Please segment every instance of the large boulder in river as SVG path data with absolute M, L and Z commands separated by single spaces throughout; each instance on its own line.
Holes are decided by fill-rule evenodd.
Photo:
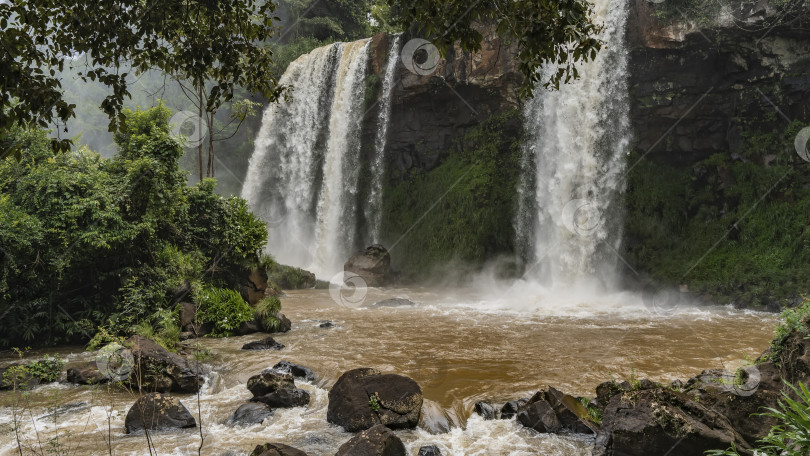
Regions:
M 177 398 L 157 393 L 151 393 L 141 397 L 132 405 L 125 418 L 125 432 L 130 433 L 146 430 L 164 430 L 196 427 L 195 419 L 182 403 Z
M 293 447 L 279 443 L 266 443 L 257 446 L 250 454 L 250 456 L 308 456 L 307 453 Z
M 88 361 L 84 362 L 72 363 L 66 366 L 66 380 L 70 383 L 84 385 L 89 385 L 106 382 L 110 379 L 102 373 L 101 373 L 97 365 L 96 361 Z
M 258 402 L 250 402 L 243 404 L 226 420 L 225 424 L 230 426 L 235 425 L 243 425 L 243 426 L 262 423 L 264 419 L 272 415 L 273 409 L 266 404 Z
M 282 373 L 271 370 L 265 370 L 261 374 L 251 377 L 248 381 L 247 386 L 253 395 L 252 402 L 261 402 L 273 408 L 289 408 L 309 405 L 310 400 L 310 394 L 304 390 L 295 387 L 294 380 L 292 374 L 286 373 Z
M 176 354 L 172 353 L 149 339 L 136 335 L 127 340 L 125 344 L 130 350 L 134 359 L 134 365 L 128 382 L 148 391 L 186 393 L 196 393 L 203 385 L 202 366 L 195 364 Z
M 391 260 L 389 253 L 383 246 L 376 244 L 366 248 L 364 252 L 357 253 L 350 258 L 344 265 L 344 270 L 347 276 L 350 274 L 354 274 L 360 277 L 365 281 L 366 285 L 374 287 L 383 286 L 389 283 L 391 278 L 390 264 Z
M 310 368 L 284 360 L 282 360 L 273 366 L 271 370 L 278 372 L 291 374 L 295 378 L 300 378 L 311 382 L 316 380 L 316 375 Z
M 402 441 L 386 426 L 379 424 L 363 431 L 352 438 L 341 446 L 335 456 L 407 456 L 406 449 Z
M 522 406 L 517 415 L 517 420 L 525 426 L 544 433 L 555 433 L 561 431 L 589 434 L 595 434 L 599 426 L 590 419 L 586 408 L 574 397 L 561 392 L 550 386 L 545 389 L 539 391 Z
M 733 443 L 742 451 L 750 450 L 750 444 L 733 427 L 726 416 L 695 400 L 692 396 L 663 387 L 632 391 L 614 395 L 610 400 L 605 410 L 601 428 L 597 435 L 592 456 L 610 456 L 614 455 L 641 456 L 670 454 L 687 455 L 702 455 L 705 451 L 715 449 L 726 449 Z
M 341 426 L 348 432 L 355 432 L 368 429 L 378 424 L 384 425 L 392 429 L 414 428 L 418 425 L 423 401 L 422 390 L 416 382 L 408 377 L 395 374 L 383 374 L 372 368 L 360 368 L 345 372 L 338 380 L 329 393 L 329 401 L 326 419 L 331 423 Z
M 783 391 L 789 391 L 782 380 L 780 369 L 773 362 L 765 362 L 760 364 L 743 368 L 738 371 L 716 370 L 708 370 L 687 381 L 684 387 L 684 392 L 693 397 L 697 402 L 726 416 L 732 426 L 747 442 L 752 443 L 764 437 L 778 421 L 773 417 L 761 414 L 770 408 L 778 408 L 778 402 L 782 397 Z

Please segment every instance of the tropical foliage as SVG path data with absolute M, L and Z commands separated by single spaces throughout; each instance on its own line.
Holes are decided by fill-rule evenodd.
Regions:
M 186 187 L 186 175 L 177 165 L 183 149 L 169 133 L 168 119 L 171 113 L 161 105 L 147 111 L 125 111 L 121 129 L 114 137 L 120 153 L 112 159 L 104 159 L 83 147 L 71 153 L 53 155 L 44 131 L 15 128 L 0 136 L 0 141 L 17 144 L 22 152 L 19 160 L 9 156 L 0 161 L 0 293 L 3 343 L 59 341 L 90 338 L 98 326 L 105 325 L 110 333 L 129 333 L 144 320 L 160 320 L 154 314 L 162 309 L 171 309 L 192 282 L 221 282 L 229 271 L 241 270 L 258 261 L 256 254 L 267 240 L 264 224 L 248 211 L 245 201 L 235 197 L 224 198 L 214 193 L 215 182 L 207 179 L 194 187 Z

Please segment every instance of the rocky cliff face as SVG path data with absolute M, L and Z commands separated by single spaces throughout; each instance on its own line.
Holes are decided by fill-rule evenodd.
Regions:
M 809 119 L 810 112 L 810 17 L 802 17 L 800 5 L 791 12 L 783 1 L 733 1 L 716 10 L 689 10 L 684 1 L 651 4 L 646 0 L 632 0 L 627 36 L 631 51 L 630 69 L 631 115 L 636 137 L 636 148 L 643 152 L 650 152 L 650 158 L 673 164 L 687 165 L 718 152 L 739 153 L 742 130 L 756 128 L 778 117 L 772 129 L 796 119 Z
M 518 93 L 523 77 L 517 70 L 514 48 L 502 43 L 492 29 L 484 29 L 485 40 L 481 51 L 474 54 L 454 48 L 432 68 L 426 66 L 420 75 L 400 64 L 395 74 L 387 153 L 391 177 L 396 181 L 415 171 L 428 171 L 436 167 L 458 143 L 467 131 L 493 115 L 519 108 L 520 102 Z M 391 36 L 380 34 L 373 37 L 371 71 L 379 78 L 383 77 Z M 417 52 L 415 59 L 419 60 L 421 55 Z
M 731 0 L 720 2 L 630 0 L 628 25 L 630 111 L 633 140 L 630 145 L 623 257 L 634 269 L 671 285 L 685 284 L 720 301 L 772 306 L 795 297 L 796 287 L 787 285 L 774 296 L 772 283 L 798 283 L 810 263 L 807 223 L 796 216 L 810 200 L 805 171 L 792 145 L 798 130 L 810 124 L 810 8 L 800 0 Z M 396 73 L 386 154 L 385 219 L 390 222 L 382 242 L 392 242 L 426 210 L 426 201 L 434 201 L 481 156 L 475 147 L 489 141 L 501 156 L 488 169 L 472 168 L 483 177 L 506 168 L 508 187 L 482 198 L 482 190 L 459 189 L 457 201 L 443 203 L 428 217 L 438 226 L 480 227 L 479 219 L 493 218 L 491 207 L 504 222 L 496 239 L 487 239 L 485 252 L 458 256 L 456 245 L 481 245 L 483 236 L 445 236 L 434 251 L 410 262 L 424 269 L 452 257 L 474 262 L 494 254 L 510 254 L 514 249 L 512 223 L 517 197 L 513 181 L 520 172 L 510 157 L 523 132 L 519 90 L 522 80 L 513 48 L 499 41 L 493 31 L 487 31 L 482 52 L 473 54 L 454 49 L 432 70 L 420 76 L 400 65 Z M 373 38 L 371 73 L 382 79 L 392 38 L 381 34 Z M 464 139 L 494 116 L 510 112 L 519 113 L 489 132 L 488 140 L 472 144 Z M 377 116 L 372 105 L 367 116 L 363 144 L 372 144 Z M 478 214 L 456 207 L 470 194 L 476 194 Z M 782 232 L 769 232 L 767 227 L 776 218 L 784 219 Z M 423 247 L 417 243 L 399 248 L 420 253 Z M 778 180 L 788 166 L 800 171 Z M 761 205 L 758 199 L 773 187 Z M 741 298 L 751 288 L 759 291 Z M 410 236 L 431 236 L 428 231 Z M 717 239 L 734 242 L 717 244 Z

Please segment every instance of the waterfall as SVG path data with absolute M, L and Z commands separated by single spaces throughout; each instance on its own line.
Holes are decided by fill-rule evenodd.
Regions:
M 317 49 L 291 63 L 279 82 L 293 87 L 293 99 L 288 102 L 272 104 L 265 111 L 242 193 L 254 212 L 268 224 L 268 249 L 279 262 L 307 268 L 320 277 L 330 276 L 339 270 L 354 246 L 356 219 L 356 198 L 359 177 L 360 129 L 370 39 L 349 43 L 337 43 Z
M 630 139 L 629 110 L 627 83 L 627 55 L 624 38 L 628 7 L 627 0 L 593 0 L 595 22 L 605 26 L 599 37 L 606 45 L 594 60 L 579 66 L 580 80 L 560 86 L 559 91 L 538 91 L 535 97 L 527 102 L 524 110 L 527 138 L 523 158 L 523 175 L 519 184 L 519 207 L 516 224 L 518 251 L 524 255 L 527 276 L 547 286 L 566 286 L 588 278 L 594 278 L 609 286 L 614 282 L 621 234 L 621 215 L 619 199 L 623 192 L 625 159 Z M 554 68 L 546 68 L 543 73 L 547 80 Z
M 380 243 L 380 228 L 382 216 L 382 194 L 383 180 L 385 172 L 385 157 L 384 153 L 387 142 L 388 129 L 391 112 L 391 96 L 393 91 L 395 70 L 399 61 L 399 52 L 402 34 L 398 34 L 392 41 L 387 60 L 379 103 L 379 114 L 374 145 L 374 154 L 370 166 L 372 180 L 365 212 L 365 217 L 368 224 L 368 238 L 373 243 Z

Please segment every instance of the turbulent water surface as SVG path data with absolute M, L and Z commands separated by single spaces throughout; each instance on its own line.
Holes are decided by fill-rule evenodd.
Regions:
M 351 291 L 342 299 L 338 290 L 314 290 L 291 292 L 283 301 L 284 312 L 294 321 L 292 332 L 273 336 L 287 347 L 280 351 L 244 352 L 239 347 L 261 335 L 222 339 L 201 339 L 201 345 L 211 350 L 212 373 L 207 377 L 198 408 L 196 395 L 179 396 L 196 417 L 201 410 L 205 455 L 246 454 L 257 444 L 275 440 L 301 448 L 312 455 L 332 455 L 351 435 L 325 422 L 329 388 L 345 370 L 364 366 L 411 376 L 422 386 L 425 398 L 422 423 L 415 431 L 396 431 L 413 455 L 421 445 L 435 443 L 448 455 L 588 455 L 593 442 L 586 438 L 536 434 L 513 421 L 483 421 L 471 412 L 477 400 L 503 401 L 526 396 L 546 383 L 575 395 L 593 396 L 596 385 L 610 378 L 646 377 L 663 382 L 690 377 L 707 368 L 736 368 L 746 357 L 754 357 L 766 348 L 773 331 L 773 316 L 720 308 L 713 310 L 682 308 L 671 314 L 659 315 L 649 312 L 640 299 L 629 292 L 586 299 L 576 295 L 553 297 L 533 284 L 489 285 L 485 290 L 457 292 L 426 289 L 373 289 L 359 302 Z M 56 416 L 62 443 L 74 447 L 72 454 L 107 454 L 108 416 L 115 455 L 147 455 L 145 437 L 123 434 L 124 414 L 135 398 L 131 393 L 111 393 L 104 387 L 77 387 L 54 383 L 36 389 L 25 398 L 31 406 L 24 412 L 23 433 L 35 447 L 34 421 L 43 445 L 54 435 L 54 420 L 48 406 L 72 404 L 76 407 Z M 248 378 L 284 359 L 309 366 L 320 376 L 314 384 L 296 381 L 312 394 L 310 407 L 279 410 L 261 425 L 233 429 L 221 423 L 242 403 L 251 397 L 245 385 Z M 197 454 L 199 430 L 192 429 L 152 435 L 158 454 Z M 12 392 L 1 392 L 0 455 L 16 454 L 11 422 Z M 416 303 L 415 307 L 377 308 L 368 305 L 388 297 L 407 297 Z M 78 349 L 63 351 L 71 361 L 92 356 Z M 321 320 L 330 320 L 337 326 L 320 329 Z

